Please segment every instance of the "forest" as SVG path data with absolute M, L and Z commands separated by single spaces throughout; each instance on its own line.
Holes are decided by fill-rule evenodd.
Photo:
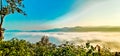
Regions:
M 0 55 L 5 56 L 117 56 L 115 55 L 119 56 L 119 52 L 110 52 L 110 48 L 104 47 L 102 47 L 98 45 L 94 46 L 90 45 L 90 43 L 88 42 L 83 45 L 76 45 L 73 43 L 66 41 L 65 43 L 58 45 L 51 43 L 50 42 L 48 37 L 47 36 L 43 36 L 41 39 L 41 41 L 35 43 L 31 43 L 25 40 L 19 40 L 16 38 L 10 39 L 12 40 L 4 41 L 0 41 Z

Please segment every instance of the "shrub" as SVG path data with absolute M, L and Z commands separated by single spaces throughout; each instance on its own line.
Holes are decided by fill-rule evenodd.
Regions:
M 32 43 L 28 42 L 25 40 L 19 40 L 15 38 L 12 39 L 8 41 L 0 41 L 0 55 L 3 56 L 112 56 L 113 52 L 112 54 L 108 48 L 102 48 L 98 45 L 97 44 L 94 48 L 92 45 L 91 46 L 89 42 L 86 43 L 86 45 L 80 45 L 82 46 L 76 45 L 72 44 L 74 43 L 67 42 L 60 45 L 56 45 L 49 42 L 49 40 L 47 36 L 43 36 L 45 37 L 42 37 L 41 41 L 40 41 L 36 43 Z

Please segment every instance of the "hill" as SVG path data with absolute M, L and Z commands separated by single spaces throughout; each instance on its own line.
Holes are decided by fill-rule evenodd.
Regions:
M 90 32 L 95 31 L 96 33 L 96 31 L 109 32 L 120 32 L 120 27 L 82 27 L 79 26 L 75 27 L 70 27 L 58 28 L 46 30 L 40 30 L 43 32 Z
M 82 27 L 79 26 L 75 27 L 71 27 L 57 28 L 45 30 L 30 30 L 28 31 L 26 30 L 27 31 L 23 30 L 25 31 L 19 30 L 6 30 L 6 32 L 120 32 L 120 27 Z

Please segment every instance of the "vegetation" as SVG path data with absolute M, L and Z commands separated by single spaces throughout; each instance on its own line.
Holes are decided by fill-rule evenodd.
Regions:
M 100 46 L 96 45 L 95 47 L 91 45 L 89 44 L 91 43 L 87 43 L 84 45 L 79 46 L 77 45 L 72 44 L 74 43 L 67 42 L 63 44 L 59 45 L 57 45 L 50 43 L 48 38 L 49 37 L 45 36 L 43 37 L 42 37 L 41 41 L 40 41 L 36 43 L 31 43 L 24 40 L 19 40 L 15 38 L 12 39 L 8 41 L 0 41 L 0 55 L 5 56 L 114 56 L 114 53 L 110 52 L 110 49 L 106 48 L 101 48 Z M 117 55 L 116 53 L 115 55 Z
M 2 28 L 3 22 L 3 21 L 5 17 L 6 16 L 10 14 L 15 14 L 13 13 L 17 12 L 21 14 L 26 15 L 24 11 L 21 9 L 25 7 L 24 6 L 22 3 L 23 0 L 4 0 L 5 5 L 4 3 L 3 5 L 3 0 L 0 0 L 0 39 L 4 38 L 3 37 L 3 33 L 4 29 Z

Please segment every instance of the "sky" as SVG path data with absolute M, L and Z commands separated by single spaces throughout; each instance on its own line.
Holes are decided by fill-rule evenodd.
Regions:
M 14 30 L 16 29 L 21 30 L 39 30 L 46 29 L 59 28 L 66 27 L 83 26 L 120 26 L 120 15 L 119 17 L 120 13 L 120 0 L 24 0 L 23 2 L 25 6 L 26 7 L 22 9 L 27 13 L 27 16 L 23 16 L 23 15 L 17 13 L 8 15 L 6 16 L 4 22 L 3 27 L 7 29 Z

